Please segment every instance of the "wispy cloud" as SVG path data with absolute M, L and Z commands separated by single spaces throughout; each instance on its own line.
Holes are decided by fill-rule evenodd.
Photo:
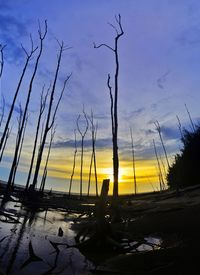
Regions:
M 169 69 L 168 71 L 161 75 L 157 80 L 157 85 L 160 89 L 164 89 L 164 85 L 167 79 L 167 78 L 170 73 Z
M 22 22 L 19 18 L 17 18 L 13 15 L 7 14 L 9 13 L 5 11 L 7 11 L 11 8 L 5 3 L 1 3 L 0 10 L 0 19 L 1 29 L 0 27 L 1 43 L 8 45 L 7 46 L 5 51 L 9 53 L 4 57 L 9 61 L 12 62 L 14 59 L 16 63 L 16 57 L 18 60 L 23 57 L 23 52 L 20 45 L 22 38 L 28 35 L 27 25 L 26 22 Z

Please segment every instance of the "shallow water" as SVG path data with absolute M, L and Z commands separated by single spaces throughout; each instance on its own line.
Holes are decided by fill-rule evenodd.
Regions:
M 48 211 L 39 208 L 37 211 L 31 211 L 26 208 L 19 202 L 9 202 L 4 205 L 5 211 L 15 219 L 19 223 L 9 223 L 6 218 L 0 215 L 0 271 L 6 272 L 4 274 L 23 275 L 62 274 L 74 275 L 79 274 L 85 275 L 90 274 L 90 270 L 95 268 L 95 265 L 90 261 L 76 248 L 69 248 L 68 246 L 75 244 L 74 238 L 76 234 L 72 229 L 73 220 L 77 217 L 80 222 L 79 213 L 67 213 L 66 210 L 60 209 L 48 209 Z M 137 248 L 129 252 L 149 251 L 153 249 L 159 249 L 162 241 L 159 237 L 154 237 L 150 236 L 144 239 L 144 244 L 140 244 Z M 124 238 L 124 249 L 128 244 L 128 240 Z M 86 217 L 85 215 L 81 215 L 82 222 Z M 59 237 L 59 228 L 63 228 Z M 137 244 L 137 242 L 133 242 L 131 245 Z
M 76 248 L 69 248 L 65 245 L 60 245 L 55 248 L 50 242 L 59 243 L 66 243 L 73 246 L 75 233 L 70 229 L 72 221 L 76 216 L 75 214 L 68 214 L 64 211 L 51 209 L 47 211 L 41 210 L 42 211 L 33 212 L 26 210 L 20 203 L 10 202 L 4 207 L 9 213 L 13 213 L 13 217 L 17 219 L 20 223 L 9 223 L 0 221 L 0 270 L 8 274 L 33 275 L 48 274 L 90 274 L 89 270 L 93 268 L 93 264 L 86 259 Z M 63 236 L 59 237 L 58 232 L 59 227 L 61 227 L 63 231 Z M 34 257 L 30 258 L 33 249 L 34 254 L 39 258 Z

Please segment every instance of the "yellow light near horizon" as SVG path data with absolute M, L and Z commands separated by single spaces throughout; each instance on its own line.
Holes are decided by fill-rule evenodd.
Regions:
M 102 173 L 107 177 L 105 178 L 109 178 L 112 183 L 113 181 L 113 168 L 111 167 L 107 168 L 103 168 L 102 171 Z M 118 180 L 121 181 L 123 180 L 123 172 L 122 174 L 123 169 L 119 168 L 118 176 Z

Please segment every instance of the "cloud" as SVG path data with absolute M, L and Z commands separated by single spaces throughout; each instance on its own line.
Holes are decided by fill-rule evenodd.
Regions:
M 178 130 L 178 127 L 172 127 L 162 126 L 161 129 L 161 133 L 163 134 L 164 138 L 169 139 L 178 139 L 180 138 L 180 134 Z
M 96 148 L 99 149 L 111 149 L 112 147 L 112 137 L 108 138 L 101 138 L 96 140 Z M 59 141 L 55 141 L 52 145 L 53 148 L 74 148 L 74 140 L 73 140 L 69 139 L 71 140 Z M 123 149 L 129 147 L 130 145 L 130 143 L 122 139 L 118 139 L 118 143 L 119 149 Z M 85 139 L 84 142 L 84 148 L 90 148 L 92 147 L 92 143 L 91 139 Z M 77 147 L 81 147 L 81 140 L 77 140 Z
M 5 11 L 9 9 L 9 7 L 8 3 L 5 2 L 8 0 L 2 0 L 0 3 L 0 9 L 1 11 Z
M 182 44 L 180 45 L 185 46 L 199 44 L 200 42 L 200 29 L 199 25 L 194 25 L 185 30 L 181 33 L 177 40 L 178 40 L 179 44 Z
M 166 81 L 167 77 L 170 73 L 169 69 L 167 72 L 166 72 L 157 79 L 157 85 L 160 89 L 164 89 L 164 84 Z
M 74 140 L 70 140 L 72 139 L 65 141 L 58 141 L 53 143 L 52 147 L 55 148 L 74 148 Z M 96 147 L 99 148 L 106 148 L 110 146 L 111 146 L 111 141 L 108 139 L 98 139 L 96 142 Z M 91 139 L 85 139 L 84 142 L 84 147 L 86 148 L 90 148 L 92 146 L 92 142 Z M 77 147 L 81 147 L 81 140 L 77 140 Z
M 19 60 L 24 54 L 21 48 L 22 47 L 18 45 L 23 41 L 21 41 L 23 37 L 27 36 L 28 32 L 27 30 L 26 23 L 25 22 L 21 22 L 20 20 L 15 18 L 15 17 L 5 13 L 2 12 L 8 7 L 4 4 L 4 8 L 2 11 L 0 6 L 0 11 L 1 9 L 0 18 L 1 27 L 0 29 L 1 43 L 7 45 L 6 50 L 5 52 L 9 52 L 5 56 L 6 59 L 11 62 L 12 62 L 14 59 L 16 63 L 16 58 Z M 17 40 L 21 39 L 20 40 L 20 41 Z

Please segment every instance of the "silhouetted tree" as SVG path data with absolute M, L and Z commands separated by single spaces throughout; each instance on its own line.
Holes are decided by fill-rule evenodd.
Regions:
M 0 79 L 2 77 L 4 65 L 4 50 L 6 46 L 7 45 L 4 45 L 0 44 Z
M 153 142 L 154 150 L 158 166 L 158 167 L 159 174 L 158 172 L 159 177 L 160 189 L 161 192 L 163 189 L 164 181 L 161 168 L 160 163 L 158 156 L 158 155 L 156 147 L 154 139 Z
M 90 122 L 91 126 L 92 145 L 92 152 L 89 171 L 88 189 L 88 194 L 87 194 L 89 197 L 90 187 L 91 179 L 92 165 L 94 161 L 94 168 L 95 182 L 96 192 L 96 196 L 98 196 L 98 181 L 97 176 L 96 159 L 96 152 L 95 148 L 96 140 L 98 125 L 94 125 L 94 118 L 93 111 L 91 111 L 91 116 L 89 117 L 88 118 Z
M 38 118 L 37 123 L 35 138 L 34 143 L 32 154 L 31 161 L 28 174 L 26 185 L 26 190 L 28 189 L 30 181 L 32 171 L 35 157 L 36 150 L 38 138 L 39 132 L 41 121 L 42 116 L 44 112 L 46 105 L 47 98 L 50 87 L 48 89 L 45 95 L 44 94 L 44 90 L 45 86 L 43 86 L 41 95 L 40 96 L 40 106 Z
M 10 109 L 5 125 L 0 141 L 0 152 L 1 152 L 4 142 L 9 126 L 10 121 L 11 119 L 15 104 L 20 88 L 25 74 L 27 69 L 27 67 L 34 53 L 38 48 L 39 47 L 34 48 L 33 45 L 32 37 L 30 35 L 31 43 L 31 48 L 30 53 L 27 52 L 23 46 L 24 45 L 21 45 L 23 50 L 24 51 L 26 56 L 26 60 L 20 77 L 12 102 Z
M 178 123 L 178 128 L 180 133 L 181 139 L 184 143 L 184 141 L 183 130 L 180 119 L 179 119 L 178 115 L 176 116 Z
M 18 153 L 17 160 L 13 173 L 12 181 L 11 186 L 13 186 L 15 181 L 16 174 L 20 159 L 23 146 L 25 134 L 28 120 L 29 115 L 27 114 L 25 122 L 23 129 L 22 136 L 20 144 L 19 152 Z M 20 132 L 21 127 L 20 122 L 19 123 L 19 130 Z M 19 136 L 19 132 L 18 133 L 18 138 Z M 21 119 L 22 121 L 22 118 Z
M 130 128 L 131 141 L 132 153 L 133 170 L 134 180 L 134 192 L 136 196 L 137 190 L 137 185 L 136 176 L 135 161 L 135 155 L 134 150 L 133 139 L 132 128 Z
M 117 16 L 115 16 L 116 24 L 117 22 L 118 27 L 114 26 L 113 24 L 109 24 L 114 30 L 116 33 L 114 45 L 114 47 L 112 47 L 106 44 L 101 44 L 97 46 L 94 43 L 94 48 L 99 48 L 103 46 L 107 48 L 113 52 L 114 53 L 115 61 L 115 65 L 114 88 L 114 96 L 113 98 L 110 82 L 110 75 L 108 75 L 108 77 L 107 84 L 109 89 L 111 101 L 111 109 L 112 131 L 113 153 L 113 174 L 114 178 L 113 189 L 113 197 L 114 199 L 118 197 L 118 181 L 119 167 L 118 146 L 118 89 L 119 91 L 118 86 L 119 66 L 118 47 L 119 38 L 124 34 L 124 32 L 121 23 L 121 18 L 120 14 Z
M 19 116 L 17 118 L 18 125 L 16 139 L 15 148 L 17 146 L 19 137 L 19 133 L 21 126 L 22 123 L 23 111 L 20 103 L 19 105 Z M 11 182 L 12 184 L 14 179 L 12 177 Z M 14 177 L 14 172 L 13 175 Z
M 52 144 L 55 134 L 56 130 L 56 126 L 51 128 L 50 140 L 48 150 L 46 161 L 43 174 L 41 183 L 40 188 L 40 190 L 43 194 L 45 186 L 45 185 L 47 174 L 47 170 L 49 159 L 52 146 Z
M 69 190 L 69 197 L 71 194 L 72 185 L 74 173 L 75 171 L 76 163 L 77 147 L 76 132 L 76 130 L 74 130 L 74 151 L 73 164 L 72 171 L 70 179 Z
M 161 129 L 160 125 L 158 121 L 157 121 L 154 123 L 157 131 L 159 135 L 160 139 L 162 145 L 166 160 L 168 168 L 170 167 L 168 158 L 165 146 L 163 140 L 161 133 Z
M 85 123 L 84 128 L 85 129 L 81 129 L 80 122 L 81 115 L 79 115 L 76 122 L 77 126 L 77 129 L 81 137 L 81 158 L 80 175 L 80 199 L 82 196 L 82 185 L 83 169 L 83 160 L 84 150 L 83 152 L 84 146 L 84 139 L 86 134 L 88 130 L 89 125 L 87 115 L 84 109 L 84 106 L 83 108 L 83 115 Z
M 200 126 L 196 127 L 195 132 L 190 132 L 186 130 L 184 130 L 184 134 L 183 135 L 184 141 L 182 140 L 183 144 L 183 148 L 182 148 L 180 153 L 176 154 L 174 162 L 171 166 L 168 171 L 167 178 L 167 182 L 170 188 L 179 190 L 179 188 L 183 187 L 192 186 L 190 185 L 200 184 L 200 175 L 199 171 L 200 163 Z
M 0 158 L 0 162 L 1 162 L 3 157 L 4 151 L 6 147 L 7 141 L 11 133 L 12 129 L 12 127 L 10 128 L 8 128 L 7 131 L 4 141 L 4 143 L 1 151 Z
M 193 132 L 195 132 L 195 126 L 192 119 L 189 111 L 186 104 L 184 104 L 189 118 L 191 125 L 191 129 L 192 127 Z
M 17 145 L 15 149 L 15 152 L 8 180 L 7 186 L 9 187 L 11 184 L 13 176 L 14 171 L 16 166 L 18 154 L 19 148 L 20 150 L 20 145 L 23 133 L 24 125 L 25 123 L 28 110 L 29 103 L 32 90 L 33 84 L 36 74 L 38 67 L 39 61 L 42 54 L 43 48 L 43 42 L 46 36 L 47 32 L 47 23 L 45 20 L 45 28 L 44 33 L 43 35 L 39 24 L 39 31 L 38 32 L 40 41 L 39 50 L 39 52 L 37 56 L 33 71 L 30 81 L 25 106 L 23 114 L 22 122 L 18 137 L 18 141 Z M 32 43 L 32 49 L 33 47 L 33 41 Z M 27 57 L 29 56 L 27 52 Z
M 59 51 L 56 69 L 54 78 L 50 94 L 49 105 L 47 113 L 47 116 L 45 124 L 44 131 L 39 149 L 38 153 L 38 157 L 36 163 L 35 171 L 33 180 L 33 184 L 32 188 L 35 189 L 37 182 L 41 163 L 42 159 L 43 152 L 48 132 L 49 132 L 53 125 L 55 121 L 56 114 L 61 100 L 67 83 L 71 76 L 71 74 L 64 80 L 63 87 L 61 93 L 54 111 L 53 116 L 52 111 L 53 104 L 56 87 L 59 71 L 62 58 L 62 55 L 65 50 L 69 49 L 69 47 L 65 47 L 63 42 L 60 44 L 58 41 L 59 47 Z M 52 116 L 53 117 L 51 119 L 51 114 Z
M 0 129 L 4 118 L 5 110 L 5 100 L 3 95 L 2 94 L 1 103 L 1 107 L 0 122 Z

